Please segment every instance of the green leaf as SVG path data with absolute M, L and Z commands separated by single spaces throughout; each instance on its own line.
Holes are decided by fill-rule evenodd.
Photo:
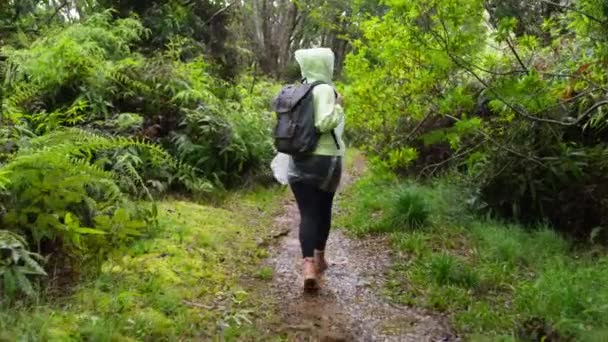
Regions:
M 104 235 L 108 233 L 106 232 L 101 230 L 90 228 L 82 227 L 78 227 L 73 229 L 74 232 L 85 235 Z

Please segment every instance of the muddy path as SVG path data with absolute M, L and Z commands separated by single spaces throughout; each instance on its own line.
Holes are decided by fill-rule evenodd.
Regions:
M 378 294 L 378 290 L 382 288 L 386 274 L 391 265 L 390 250 L 381 238 L 372 238 L 360 240 L 351 239 L 339 229 L 332 230 L 326 253 L 330 266 L 321 280 L 321 291 L 315 295 L 303 294 L 302 289 L 301 266 L 301 255 L 298 237 L 299 216 L 295 200 L 291 199 L 285 203 L 283 212 L 276 220 L 276 227 L 286 235 L 272 250 L 272 255 L 268 262 L 274 268 L 275 276 L 272 285 L 272 294 L 280 306 L 282 325 L 280 332 L 288 335 L 291 341 L 457 341 L 445 319 L 413 308 L 395 306 Z M 349 186 L 364 167 L 364 161 L 358 159 L 351 168 L 345 173 L 344 186 Z M 338 199 L 335 210 L 339 212 L 340 200 Z

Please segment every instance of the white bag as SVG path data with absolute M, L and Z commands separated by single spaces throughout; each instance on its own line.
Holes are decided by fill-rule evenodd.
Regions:
M 288 185 L 288 177 L 289 169 L 291 161 L 291 156 L 283 153 L 278 153 L 272 161 L 271 166 L 272 171 L 275 178 L 280 184 L 284 185 Z

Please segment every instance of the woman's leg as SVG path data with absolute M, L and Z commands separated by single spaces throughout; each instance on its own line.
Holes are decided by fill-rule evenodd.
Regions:
M 318 267 L 315 263 L 314 252 L 315 246 L 317 239 L 319 223 L 319 218 L 321 214 L 319 205 L 318 190 L 313 186 L 300 182 L 296 182 L 291 185 L 293 191 L 299 208 L 301 218 L 299 236 L 302 250 L 303 260 L 303 268 L 304 290 L 313 292 L 318 289 Z
M 319 190 L 319 194 L 320 216 L 318 237 L 316 242 L 315 249 L 320 252 L 324 252 L 331 229 L 333 204 L 336 190 L 337 189 L 341 179 L 342 169 L 342 158 L 335 158 L 331 161 L 335 163 L 331 177 L 328 182 L 329 186 L 323 190 Z M 320 259 L 323 259 L 324 264 L 324 257 L 322 254 Z
M 329 267 L 325 257 L 325 250 L 331 227 L 331 222 L 333 201 L 334 193 L 322 192 L 319 197 L 320 212 L 318 230 L 317 238 L 315 242 L 314 261 L 317 271 L 317 272 L 322 273 Z
M 319 218 L 319 225 L 317 238 L 315 244 L 315 249 L 318 251 L 324 251 L 326 247 L 327 241 L 330 233 L 332 221 L 332 216 L 333 202 L 335 195 L 335 193 L 318 190 L 319 191 L 318 198 L 320 215 Z
M 312 258 L 314 255 L 314 251 L 318 238 L 319 219 L 321 216 L 318 194 L 318 189 L 311 185 L 300 182 L 290 184 L 297 202 L 300 214 L 300 225 L 299 236 L 302 252 L 304 258 Z

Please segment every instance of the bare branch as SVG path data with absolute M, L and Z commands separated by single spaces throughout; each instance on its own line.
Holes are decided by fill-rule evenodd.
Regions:
M 506 39 L 507 44 L 521 66 L 527 75 L 529 72 L 529 71 L 527 67 L 519 55 L 513 44 L 509 38 Z
M 239 1 L 240 0 L 235 0 L 216 12 L 206 21 L 205 22 L 203 26 L 206 26 L 212 22 L 215 18 L 231 8 L 232 6 L 236 5 Z
M 417 133 L 428 120 L 431 117 L 433 113 L 434 112 L 430 111 L 429 112 L 417 125 L 406 137 L 406 138 L 399 142 L 402 143 L 406 143 L 410 141 L 413 136 Z
M 573 6 L 568 5 L 564 5 L 553 1 L 547 0 L 541 0 L 541 2 L 551 5 L 555 6 L 575 12 L 584 16 L 588 18 L 589 19 L 601 24 L 605 25 L 607 22 L 600 19 L 590 14 L 584 12 L 580 10 Z
M 69 0 L 64 0 L 62 4 L 58 7 L 56 9 L 52 15 L 51 15 L 47 21 L 47 25 L 50 25 L 58 14 L 59 14 L 61 10 L 62 10 L 69 4 L 68 1 Z
M 465 156 L 475 151 L 476 150 L 485 143 L 485 141 L 481 141 L 481 142 L 470 148 L 462 152 L 456 154 L 447 159 L 437 163 L 425 166 L 419 173 L 419 175 L 421 175 L 425 173 L 427 169 L 435 168 L 428 174 L 428 176 L 432 176 L 440 167 L 452 161 L 456 160 Z

